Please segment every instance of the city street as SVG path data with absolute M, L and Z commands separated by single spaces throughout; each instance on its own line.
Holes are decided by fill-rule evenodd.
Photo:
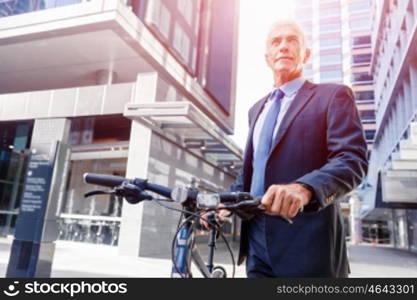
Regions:
M 169 277 L 171 266 L 170 260 L 153 258 L 134 258 L 117 255 L 117 247 L 71 242 L 58 241 L 56 249 L 52 273 L 52 277 Z M 385 247 L 374 247 L 370 245 L 350 245 L 349 252 L 352 273 L 351 277 L 417 277 L 417 254 Z M 2 238 L 0 242 L 0 277 L 5 277 L 9 255 L 11 240 Z M 229 275 L 231 275 L 231 260 L 224 244 L 220 244 L 216 253 L 216 262 L 226 267 Z M 241 266 L 236 268 L 236 277 L 245 277 L 245 267 Z

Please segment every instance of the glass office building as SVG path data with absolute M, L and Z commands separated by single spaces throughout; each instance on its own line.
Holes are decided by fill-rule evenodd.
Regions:
M 131 205 L 114 197 L 100 196 L 84 199 L 83 194 L 93 187 L 84 184 L 82 176 L 85 171 L 131 177 L 142 177 L 164 185 L 192 185 L 206 191 L 219 191 L 227 188 L 233 180 L 242 158 L 242 151 L 227 135 L 233 133 L 234 116 L 238 12 L 238 1 L 162 0 L 49 0 L 15 1 L 0 1 L 0 54 L 2 58 L 2 69 L 0 73 L 0 229 L 3 235 L 12 234 L 24 179 L 29 149 L 48 142 L 52 144 L 57 139 L 71 148 L 66 174 L 62 174 L 63 190 L 58 198 L 59 234 L 61 239 L 117 245 L 121 253 L 131 255 L 169 255 L 169 250 L 165 240 L 172 238 L 179 215 L 151 204 Z
M 304 77 L 316 83 L 342 83 L 351 87 L 354 93 L 355 99 L 365 133 L 366 140 L 368 145 L 368 157 L 372 151 L 376 127 L 374 91 L 373 77 L 370 73 L 371 57 L 371 21 L 369 17 L 371 10 L 371 1 L 345 0 L 297 0 L 295 11 L 296 20 L 302 27 L 306 35 L 308 44 L 312 51 L 312 56 L 304 71 Z M 354 193 L 342 200 L 342 207 L 345 213 L 348 232 L 354 242 L 361 239 L 360 203 Z
M 307 41 L 312 50 L 312 56 L 304 71 L 304 76 L 312 81 L 317 83 L 330 82 L 343 83 L 349 85 L 355 93 L 355 98 L 364 128 L 369 151 L 371 151 L 375 133 L 375 112 L 373 88 L 373 78 L 370 74 L 371 50 L 371 23 L 369 16 L 371 9 L 371 2 L 352 0 L 348 1 L 336 0 L 319 1 L 315 0 L 297 0 L 296 5 L 296 19 L 306 33 Z
M 417 201 L 417 94 L 417 56 L 415 51 L 417 43 L 417 0 L 385 0 L 383 1 L 373 1 L 372 18 L 372 53 L 371 72 L 375 80 L 376 130 L 374 146 L 370 160 L 367 188 L 363 190 L 363 219 L 378 222 L 384 222 L 392 234 L 390 242 L 396 247 L 417 252 L 417 221 L 416 217 Z

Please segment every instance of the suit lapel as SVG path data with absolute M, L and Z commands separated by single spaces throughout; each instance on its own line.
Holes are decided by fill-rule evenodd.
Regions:
M 298 114 L 303 108 L 314 94 L 314 88 L 313 90 L 314 85 L 307 80 L 300 89 L 297 94 L 290 106 L 283 119 L 279 127 L 278 131 L 274 140 L 272 144 L 270 156 L 280 142 L 293 121 Z
M 243 178 L 247 179 L 252 177 L 251 172 L 253 149 L 253 136 L 255 125 L 264 105 L 267 100 L 269 95 L 267 95 L 256 103 L 253 108 L 249 116 L 250 126 L 244 153 L 244 161 L 243 168 L 244 176 Z M 244 187 L 248 189 L 250 188 L 250 181 L 244 180 Z
M 250 120 L 250 125 L 248 137 L 246 144 L 245 151 L 245 155 L 247 155 L 249 151 L 250 148 L 252 148 L 252 143 L 254 130 L 256 122 L 261 112 L 264 105 L 267 100 L 269 95 L 267 95 L 256 103 L 253 109 L 253 113 L 249 116 Z

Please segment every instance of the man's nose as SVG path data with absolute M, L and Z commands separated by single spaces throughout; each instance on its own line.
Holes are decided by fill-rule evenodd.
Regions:
M 280 43 L 278 51 L 279 50 L 281 52 L 287 52 L 288 50 L 288 42 L 284 40 Z

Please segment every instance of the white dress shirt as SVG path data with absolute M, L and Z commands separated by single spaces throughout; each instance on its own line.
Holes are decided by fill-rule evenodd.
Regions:
M 269 95 L 269 97 L 264 106 L 256 122 L 253 135 L 253 147 L 254 153 L 256 152 L 261 130 L 263 126 L 266 116 L 271 107 L 273 100 L 271 97 L 274 93 L 275 89 L 278 88 L 286 95 L 280 100 L 278 100 L 282 102 L 273 134 L 273 139 L 275 139 L 277 133 L 280 125 L 285 115 L 298 92 L 302 85 L 305 83 L 305 79 L 300 77 L 286 83 L 280 87 L 275 87 L 273 91 Z

